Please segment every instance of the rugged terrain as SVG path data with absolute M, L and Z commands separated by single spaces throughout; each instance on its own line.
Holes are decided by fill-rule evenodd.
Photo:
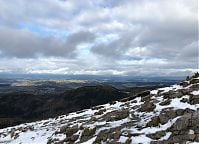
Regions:
M 49 143 L 47 144 L 62 143 L 80 143 L 91 144 L 110 143 L 114 144 L 121 143 L 131 144 L 146 143 L 156 144 L 185 143 L 199 143 L 199 74 L 197 73 L 191 77 L 189 77 L 178 85 L 174 85 L 150 91 L 146 91 L 111 103 L 97 106 L 68 114 L 69 115 L 62 115 L 51 119 L 29 123 L 22 124 L 14 127 L 5 128 L 0 130 L 0 143 L 12 143 L 16 144 L 20 143 L 26 144 Z
M 19 92 L 11 93 L 0 95 L 0 128 L 4 128 L 10 126 L 22 123 L 33 121 L 45 119 L 52 117 L 54 117 L 72 112 L 77 111 L 94 106 L 106 103 L 124 98 L 128 96 L 127 94 L 113 87 L 109 86 L 86 86 L 75 89 L 66 91 L 60 94 L 53 95 L 47 94 L 49 95 L 36 95 L 24 92 Z
M 29 122 L 46 119 L 73 112 L 92 107 L 97 105 L 104 104 L 124 98 L 130 95 L 138 93 L 144 90 L 149 90 L 157 87 L 161 87 L 160 83 L 150 83 L 146 82 L 139 83 L 121 82 L 116 84 L 99 82 L 99 81 L 61 80 L 44 80 L 22 81 L 9 81 L 2 81 L 0 88 L 0 129 L 3 128 Z M 121 89 L 116 88 L 111 85 L 115 85 L 116 86 L 120 84 L 123 85 Z M 137 87 L 130 87 L 134 85 Z

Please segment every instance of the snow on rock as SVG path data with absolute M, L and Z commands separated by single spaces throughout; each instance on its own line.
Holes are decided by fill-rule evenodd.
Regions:
M 112 104 L 106 104 L 94 107 L 93 108 L 71 113 L 67 115 L 63 115 L 56 118 L 18 125 L 18 126 L 0 129 L 0 144 L 34 144 L 77 143 L 87 144 L 100 143 L 127 143 L 136 144 L 140 143 L 144 144 L 153 143 L 180 143 L 184 142 L 195 143 L 199 142 L 199 137 L 197 124 L 199 123 L 199 104 L 197 95 L 199 94 L 199 87 L 197 86 L 199 82 L 195 80 L 194 81 L 192 77 L 185 82 L 189 84 L 185 86 L 175 85 L 169 87 L 153 90 L 148 94 L 139 95 L 130 100 L 124 102 L 118 101 Z M 197 79 L 195 75 L 194 80 Z

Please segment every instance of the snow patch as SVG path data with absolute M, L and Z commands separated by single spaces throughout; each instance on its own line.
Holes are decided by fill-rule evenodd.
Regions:
M 118 142 L 125 143 L 127 141 L 128 137 L 122 136 L 120 136 L 120 138 Z
M 199 90 L 191 92 L 191 94 L 195 95 L 199 95 Z

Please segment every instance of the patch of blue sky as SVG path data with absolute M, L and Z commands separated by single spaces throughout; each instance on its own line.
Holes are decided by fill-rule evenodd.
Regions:
M 77 49 L 78 53 L 78 58 L 80 61 L 84 61 L 86 63 L 90 64 L 90 62 L 94 62 L 91 67 L 96 66 L 98 63 L 98 58 L 97 60 L 96 55 L 95 55 L 90 51 L 92 50 L 90 50 L 93 45 L 94 44 L 88 43 L 83 43 L 79 45 L 78 45 Z
M 118 34 L 106 34 L 108 35 L 103 35 L 97 38 L 96 37 L 95 43 L 98 44 L 103 43 L 108 44 L 114 41 L 119 39 L 120 38 Z
M 81 43 L 83 44 L 79 44 L 77 47 L 77 49 L 81 52 L 80 55 L 83 56 L 87 56 L 91 54 L 90 50 L 92 46 L 92 44 L 86 43 Z
M 37 34 L 41 36 L 46 36 L 50 35 L 50 32 L 48 31 L 44 28 L 39 26 L 26 24 L 24 23 L 20 23 L 19 25 L 19 29 L 24 29 Z
M 62 30 L 52 29 L 36 25 L 23 23 L 20 23 L 19 25 L 19 29 L 24 29 L 34 33 L 40 36 L 46 37 L 48 36 L 52 36 L 62 39 L 62 38 L 65 39 L 69 34 L 69 32 Z

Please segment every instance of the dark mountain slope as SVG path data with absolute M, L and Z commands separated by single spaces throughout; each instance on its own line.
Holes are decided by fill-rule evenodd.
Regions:
M 122 92 L 115 88 L 110 86 L 88 86 L 70 90 L 69 90 L 61 94 L 55 95 L 35 95 L 23 92 L 5 94 L 0 97 L 0 128 L 1 128 L 26 122 L 37 120 L 45 119 L 50 117 L 54 117 L 63 114 L 67 114 L 67 113 L 80 110 L 101 104 L 102 104 L 117 100 L 127 97 L 126 93 Z

